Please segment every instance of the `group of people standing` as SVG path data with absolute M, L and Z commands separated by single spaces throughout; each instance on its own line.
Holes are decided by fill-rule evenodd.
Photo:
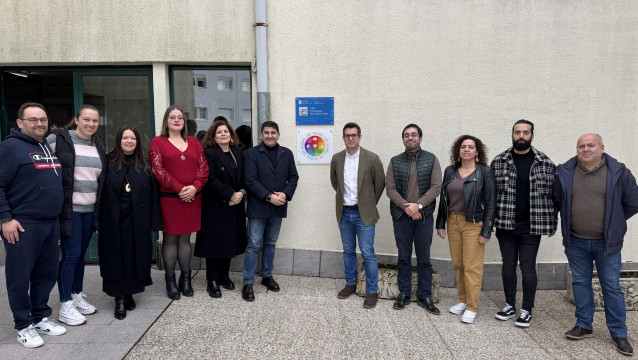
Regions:
M 200 142 L 188 134 L 184 111 L 175 105 L 165 111 L 160 135 L 152 139 L 147 159 L 140 146 L 140 133 L 128 124 L 118 130 L 114 149 L 107 153 L 102 139 L 97 136 L 99 109 L 83 104 L 69 125 L 48 134 L 48 118 L 42 104 L 25 102 L 18 111 L 17 125 L 0 147 L 0 220 L 5 248 L 8 297 L 20 343 L 29 348 L 43 345 L 40 334 L 63 335 L 67 329 L 49 318 L 53 312 L 46 302 L 57 280 L 60 298 L 59 321 L 74 326 L 87 323 L 86 316 L 98 311 L 83 295 L 84 257 L 93 233 L 99 231 L 98 245 L 103 291 L 115 299 L 114 318 L 123 319 L 136 305 L 133 296 L 152 283 L 150 275 L 152 247 L 151 232 L 163 230 L 162 250 L 167 296 L 174 300 L 195 294 L 191 284 L 191 233 L 197 232 L 195 255 L 206 259 L 207 292 L 213 299 L 223 296 L 220 287 L 231 291 L 236 287 L 229 275 L 230 259 L 244 252 L 242 299 L 255 301 L 253 285 L 261 247 L 261 283 L 273 292 L 281 290 L 272 275 L 276 241 L 299 178 L 291 151 L 279 145 L 279 126 L 273 121 L 264 122 L 260 129 L 262 143 L 243 152 L 233 127 L 225 120 L 214 121 Z M 516 318 L 516 326 L 530 327 L 537 283 L 536 259 L 542 235 L 552 236 L 557 228 L 559 211 L 565 251 L 574 280 L 577 325 L 564 335 L 577 340 L 592 336 L 593 310 L 592 274 L 594 262 L 603 288 L 607 324 L 618 351 L 628 356 L 634 353 L 627 339 L 624 296 L 619 283 L 623 240 L 627 229 L 626 220 L 638 212 L 638 186 L 630 170 L 605 152 L 601 136 L 587 133 L 578 139 L 576 156 L 558 167 L 542 152 L 531 146 L 535 126 L 528 120 L 518 120 L 512 127 L 512 146 L 487 163 L 487 149 L 481 140 L 468 134 L 457 137 L 450 150 L 450 164 L 443 172 L 435 154 L 422 149 L 423 131 L 417 124 L 406 125 L 401 134 L 405 151 L 393 157 L 385 172 L 378 156 L 360 146 L 361 128 L 357 123 L 347 123 L 342 130 L 346 149 L 332 156 L 330 180 L 335 191 L 336 217 L 342 237 L 346 286 L 336 295 L 343 300 L 355 292 L 357 238 L 364 264 L 367 286 L 363 308 L 374 308 L 377 303 L 378 264 L 374 250 L 375 225 L 379 218 L 377 206 L 384 189 L 388 195 L 398 255 L 398 293 L 392 308 L 400 311 L 411 303 L 411 262 L 413 246 L 417 257 L 417 304 L 433 315 L 441 314 L 431 297 L 432 277 L 430 251 L 434 226 L 442 239 L 447 238 L 458 289 L 458 302 L 448 310 L 470 325 L 476 319 L 482 282 L 484 249 L 495 227 L 503 261 L 502 272 L 506 306 L 494 316 L 501 321 Z M 516 304 L 517 263 L 522 271 L 523 301 L 517 318 Z M 436 222 L 433 215 L 440 195 Z M 179 262 L 179 280 L 174 272 Z
M 565 253 L 574 278 L 573 289 L 576 306 L 576 326 L 564 334 L 568 339 L 579 340 L 591 336 L 594 311 L 592 280 L 594 262 L 602 285 L 607 325 L 617 350 L 626 355 L 633 355 L 633 349 L 627 339 L 626 312 L 623 292 L 620 286 L 621 252 L 628 219 L 638 212 L 638 189 L 635 178 L 624 165 L 605 153 L 602 138 L 596 134 L 584 134 L 577 140 L 577 155 L 558 167 L 542 152 L 531 145 L 534 137 L 534 123 L 521 118 L 512 127 L 512 146 L 496 156 L 488 166 L 487 148 L 479 138 L 464 134 L 455 140 L 450 151 L 450 164 L 443 172 L 435 155 L 421 148 L 424 133 L 417 124 L 408 124 L 401 133 L 405 151 L 391 158 L 384 177 L 382 164 L 378 156 L 360 146 L 361 128 L 357 123 L 347 123 L 342 130 L 346 149 L 333 156 L 330 169 L 331 184 L 336 191 L 336 212 L 343 245 L 346 286 L 336 295 L 343 300 L 356 292 L 356 248 L 357 238 L 363 260 L 367 287 L 363 308 L 373 308 L 377 302 L 378 265 L 374 249 L 375 225 L 379 218 L 377 204 L 385 187 L 388 196 L 398 254 L 397 267 L 397 284 L 400 291 L 393 305 L 394 309 L 401 310 L 411 303 L 412 285 L 412 248 L 417 258 L 417 304 L 433 315 L 441 314 L 431 298 L 432 270 L 430 251 L 434 225 L 441 239 L 448 239 L 452 263 L 456 277 L 458 302 L 449 308 L 450 313 L 460 315 L 463 323 L 473 324 L 477 315 L 482 282 L 485 246 L 495 229 L 502 257 L 502 272 L 505 306 L 495 314 L 496 319 L 505 321 L 515 318 L 515 326 L 527 327 L 531 326 L 537 282 L 536 260 L 542 236 L 554 236 L 560 212 Z M 516 311 L 517 263 L 522 273 L 523 300 L 518 316 Z M 433 216 L 439 194 L 440 198 L 436 220 Z
M 160 135 L 152 139 L 147 158 L 141 147 L 139 131 L 127 124 L 117 131 L 114 148 L 107 154 L 103 139 L 96 135 L 99 123 L 99 110 L 91 105 L 82 105 L 66 128 L 49 130 L 49 120 L 44 107 L 38 103 L 24 103 L 18 111 L 17 125 L 0 147 L 0 220 L 6 254 L 6 275 L 9 303 L 20 343 L 26 347 L 37 347 L 44 344 L 41 334 L 57 336 L 66 333 L 67 329 L 50 318 L 52 310 L 47 304 L 50 293 L 57 280 L 60 299 L 59 321 L 73 327 L 87 323 L 86 315 L 97 313 L 97 308 L 88 302 L 83 292 L 84 258 L 92 236 L 97 230 L 100 272 L 103 279 L 102 290 L 115 299 L 114 317 L 120 320 L 137 307 L 133 296 L 151 284 L 152 232 L 163 230 L 162 257 L 164 263 L 167 295 L 172 299 L 193 295 L 190 266 L 191 250 L 190 235 L 198 231 L 194 255 L 206 258 L 207 291 L 212 298 L 221 297 L 220 286 L 231 291 L 235 286 L 229 276 L 230 259 L 245 252 L 243 298 L 248 301 L 254 300 L 253 284 L 259 249 L 263 246 L 261 275 L 263 285 L 273 292 L 280 289 L 272 275 L 275 246 L 286 208 L 296 189 L 298 177 L 291 150 L 278 146 L 279 130 L 277 123 L 269 121 L 261 125 L 263 143 L 244 152 L 239 149 L 238 136 L 225 119 L 215 120 L 203 138 L 204 149 L 198 140 L 188 135 L 184 112 L 177 106 L 171 106 L 165 112 Z M 177 262 L 181 270 L 178 281 L 175 275 Z

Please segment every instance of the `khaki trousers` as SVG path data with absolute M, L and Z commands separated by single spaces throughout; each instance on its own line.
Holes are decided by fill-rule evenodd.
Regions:
M 464 215 L 459 213 L 450 212 L 447 221 L 447 233 L 449 241 L 450 251 L 453 266 L 455 270 L 458 289 L 458 296 L 459 302 L 465 303 L 470 311 L 477 312 L 479 300 L 482 284 L 485 244 L 480 244 L 478 239 L 482 228 L 483 222 L 475 223 L 467 222 Z

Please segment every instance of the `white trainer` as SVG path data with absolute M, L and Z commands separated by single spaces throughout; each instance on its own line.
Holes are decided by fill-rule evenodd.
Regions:
M 477 313 L 466 309 L 461 318 L 461 321 L 468 324 L 472 324 L 474 322 Z
M 89 315 L 93 314 L 97 312 L 97 308 L 93 305 L 89 303 L 85 300 L 83 299 L 87 296 L 81 292 L 77 294 L 72 294 L 73 302 L 74 305 L 79 312 L 84 315 Z
M 64 334 L 68 331 L 66 328 L 58 324 L 52 319 L 47 318 L 43 318 L 41 321 L 34 326 L 35 329 L 38 334 L 44 334 L 52 336 L 56 336 Z
M 466 309 L 466 304 L 464 303 L 458 303 L 449 308 L 449 312 L 457 315 L 461 315 Z
M 29 325 L 29 326 L 19 331 L 17 337 L 17 341 L 25 347 L 29 348 L 33 348 L 41 346 L 45 343 L 36 331 L 33 325 Z
M 76 309 L 73 303 L 72 299 L 61 304 L 59 314 L 59 318 L 58 318 L 60 322 L 65 323 L 72 326 L 77 326 L 85 324 L 87 322 L 85 317 Z

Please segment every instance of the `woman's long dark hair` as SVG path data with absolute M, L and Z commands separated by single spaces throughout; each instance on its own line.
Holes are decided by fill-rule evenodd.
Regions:
M 130 125 L 124 125 L 117 132 L 114 149 L 106 155 L 110 166 L 113 167 L 117 166 L 117 170 L 120 170 L 126 162 L 125 155 L 122 149 L 121 145 L 123 134 L 126 130 L 131 130 L 134 134 L 136 138 L 136 146 L 133 154 L 134 156 L 134 160 L 135 170 L 139 173 L 143 172 L 150 173 L 150 165 L 141 149 L 141 138 L 137 129 Z

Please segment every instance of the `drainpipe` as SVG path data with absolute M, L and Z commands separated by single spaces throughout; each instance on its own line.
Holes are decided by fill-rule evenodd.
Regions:
M 266 0 L 255 0 L 255 20 L 256 42 L 256 66 L 257 88 L 257 106 L 259 129 L 265 121 L 269 120 L 270 115 L 269 102 L 269 96 L 267 78 L 267 53 L 266 30 L 267 26 L 266 19 Z

